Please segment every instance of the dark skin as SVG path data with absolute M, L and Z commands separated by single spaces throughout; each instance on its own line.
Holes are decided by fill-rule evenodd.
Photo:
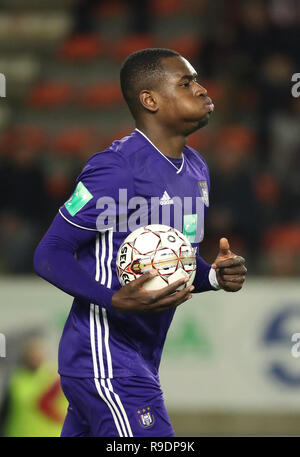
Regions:
M 196 71 L 186 59 L 174 56 L 160 60 L 164 70 L 162 78 L 158 81 L 153 90 L 142 89 L 139 93 L 139 109 L 136 119 L 136 127 L 143 132 L 164 155 L 175 158 L 180 158 L 186 143 L 188 135 L 203 127 L 208 123 L 213 107 L 212 101 L 207 95 L 207 90 L 198 83 Z M 188 280 L 182 279 L 169 286 L 156 291 L 149 291 L 143 288 L 143 284 L 153 278 L 155 271 L 143 275 L 138 279 L 124 286 L 112 296 L 112 305 L 117 312 L 159 312 L 174 308 L 191 298 L 195 286 L 190 286 L 179 291 L 175 290 Z M 245 266 L 245 259 L 232 253 L 227 239 L 223 237 L 220 241 L 219 252 L 211 267 L 215 269 L 220 287 L 229 292 L 236 292 L 242 288 L 247 270 Z

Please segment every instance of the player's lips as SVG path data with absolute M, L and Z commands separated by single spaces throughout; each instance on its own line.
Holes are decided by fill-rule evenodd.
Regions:
M 208 112 L 213 112 L 214 110 L 214 104 L 213 104 L 211 99 L 209 98 L 207 98 L 206 102 L 204 104 L 205 110 L 206 108 Z

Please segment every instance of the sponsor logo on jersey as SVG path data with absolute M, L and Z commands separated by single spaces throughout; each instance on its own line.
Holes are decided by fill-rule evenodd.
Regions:
M 191 243 L 195 242 L 197 229 L 197 214 L 191 214 L 189 215 L 184 215 L 183 224 L 183 233 L 188 239 Z
M 77 214 L 93 197 L 93 196 L 80 180 L 80 182 L 77 185 L 75 190 L 73 194 L 69 200 L 65 203 L 65 206 L 70 215 L 73 216 Z

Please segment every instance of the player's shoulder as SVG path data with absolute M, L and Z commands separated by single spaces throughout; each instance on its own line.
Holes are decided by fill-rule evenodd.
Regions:
M 132 161 L 136 152 L 141 149 L 145 145 L 135 130 L 131 134 L 114 141 L 104 150 L 96 153 L 91 156 L 84 167 L 83 172 L 88 173 L 97 170 L 97 169 L 102 170 L 107 167 L 125 171 L 130 169 L 132 166 Z

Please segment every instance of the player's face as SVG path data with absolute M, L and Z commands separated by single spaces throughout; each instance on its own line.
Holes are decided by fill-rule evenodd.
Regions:
M 197 73 L 191 64 L 184 58 L 180 56 L 162 59 L 162 63 L 165 70 L 164 78 L 159 87 L 158 94 L 158 110 L 161 121 L 167 126 L 174 129 L 179 133 L 189 134 L 206 125 L 214 108 L 212 101 L 207 95 L 207 90 L 197 82 Z

